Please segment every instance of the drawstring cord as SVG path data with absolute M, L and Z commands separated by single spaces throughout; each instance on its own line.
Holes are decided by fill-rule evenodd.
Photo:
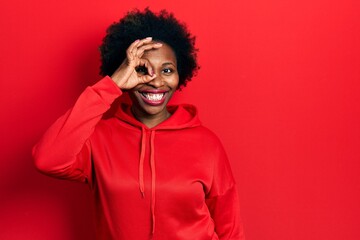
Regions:
M 155 229 L 155 191 L 156 175 L 155 166 L 154 149 L 154 145 L 155 131 L 151 131 L 151 142 L 150 140 L 151 154 L 150 160 L 152 179 L 151 178 L 152 188 L 151 211 L 152 213 L 152 232 L 154 235 Z
M 144 188 L 144 173 L 143 175 L 144 168 L 144 164 L 146 145 L 146 132 L 144 128 L 142 127 L 141 133 L 142 131 L 141 144 L 141 150 L 139 164 L 139 185 L 140 191 L 142 195 L 143 199 L 145 197 Z
M 152 234 L 154 234 L 155 230 L 155 203 L 156 195 L 155 197 L 156 181 L 156 172 L 155 165 L 154 148 L 155 130 L 151 131 L 150 140 L 150 151 L 151 149 L 150 156 L 151 178 L 151 205 L 152 227 Z M 146 131 L 144 127 L 142 127 L 141 132 L 142 130 L 141 143 L 141 148 L 139 164 L 139 187 L 143 198 L 145 197 L 144 184 L 144 163 L 145 159 L 146 143 Z

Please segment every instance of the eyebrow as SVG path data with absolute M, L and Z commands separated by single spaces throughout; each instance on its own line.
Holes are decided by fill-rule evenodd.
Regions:
M 172 62 L 166 62 L 162 64 L 162 66 L 171 65 L 173 65 L 175 67 L 177 66 Z

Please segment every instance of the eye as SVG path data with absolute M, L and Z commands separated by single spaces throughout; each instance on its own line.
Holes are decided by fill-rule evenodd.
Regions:
M 175 71 L 171 68 L 166 68 L 162 70 L 163 73 L 167 75 L 168 75 L 174 72 Z
M 142 75 L 144 75 L 148 74 L 147 68 L 143 66 L 139 66 L 135 68 L 136 72 Z

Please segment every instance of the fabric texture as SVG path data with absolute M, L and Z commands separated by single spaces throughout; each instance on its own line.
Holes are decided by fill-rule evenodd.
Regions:
M 189 105 L 169 106 L 168 109 L 172 116 L 157 126 L 149 128 L 134 118 L 129 105 L 121 105 L 113 117 L 103 119 L 104 113 L 108 111 L 113 101 L 123 93 L 109 77 L 105 77 L 93 86 L 86 88 L 73 107 L 52 125 L 33 149 L 35 164 L 41 172 L 54 177 L 88 183 L 95 199 L 97 239 L 133 240 L 151 239 L 168 240 L 204 240 L 219 239 L 244 240 L 243 231 L 241 223 L 237 190 L 228 160 L 219 139 L 209 130 L 202 126 L 195 107 Z

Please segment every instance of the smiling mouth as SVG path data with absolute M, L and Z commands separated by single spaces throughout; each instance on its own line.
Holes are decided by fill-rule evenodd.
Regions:
M 151 101 L 161 101 L 165 95 L 165 93 L 154 93 L 140 92 L 141 95 L 147 99 Z
M 167 92 L 159 92 L 155 93 L 151 92 L 141 92 L 139 91 L 141 97 L 146 104 L 153 106 L 157 106 L 163 104 L 165 101 L 165 97 Z

